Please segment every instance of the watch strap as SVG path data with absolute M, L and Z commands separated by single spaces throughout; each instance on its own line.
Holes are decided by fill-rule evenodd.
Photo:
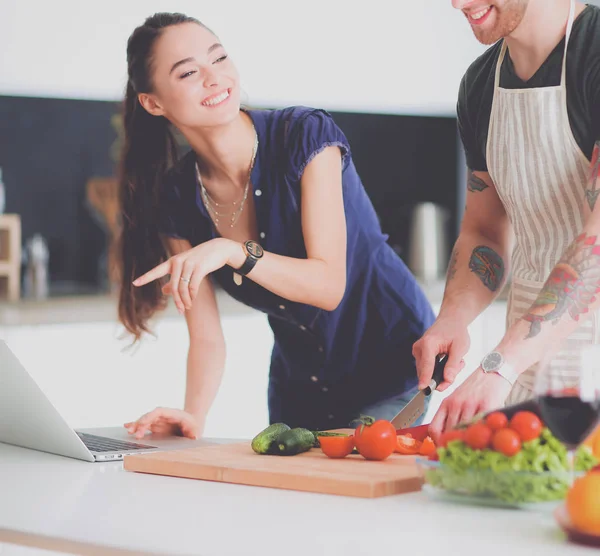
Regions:
M 508 381 L 513 386 L 519 375 L 511 365 L 504 363 L 500 368 L 493 372 L 497 373 Z
M 255 266 L 258 259 L 249 254 L 248 254 L 244 263 L 239 269 L 235 270 L 235 272 L 245 277 Z
M 235 271 L 239 276 L 246 276 L 255 266 L 258 259 L 262 257 L 262 247 L 254 241 L 250 240 L 243 244 L 243 249 L 246 255 L 246 260 L 240 268 Z M 247 247 L 252 244 L 258 246 L 258 252 L 259 253 L 255 254 Z

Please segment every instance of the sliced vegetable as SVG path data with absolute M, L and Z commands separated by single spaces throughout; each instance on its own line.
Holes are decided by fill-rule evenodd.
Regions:
M 372 460 L 383 460 L 390 456 L 394 451 L 396 447 L 396 429 L 389 421 L 383 420 L 374 420 L 372 417 L 364 416 L 361 419 L 362 423 L 356 427 L 354 435 L 355 440 L 355 444 L 360 454 L 367 459 Z
M 419 454 L 429 457 L 436 453 L 437 451 L 435 444 L 431 438 L 431 437 L 427 436 L 420 446 L 419 450 Z
M 331 458 L 342 458 L 352 453 L 354 448 L 354 435 L 341 435 L 339 436 L 321 436 L 319 440 L 321 449 L 325 455 Z
M 311 431 L 315 438 L 314 447 L 320 447 L 320 438 L 327 437 L 345 437 L 349 435 L 346 433 L 330 431 Z
M 396 439 L 396 443 L 395 452 L 405 455 L 414 455 L 418 454 L 421 446 L 421 442 L 416 440 L 412 436 L 404 435 L 398 435 Z

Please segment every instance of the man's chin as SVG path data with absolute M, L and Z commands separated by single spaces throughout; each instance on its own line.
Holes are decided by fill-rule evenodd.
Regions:
M 477 41 L 484 45 L 490 46 L 494 44 L 503 37 L 498 33 L 482 33 L 474 32 L 475 37 Z

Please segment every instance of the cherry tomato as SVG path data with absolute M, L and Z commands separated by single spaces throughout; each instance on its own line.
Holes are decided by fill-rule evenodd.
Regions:
M 519 452 L 521 448 L 521 440 L 517 432 L 509 428 L 505 428 L 495 432 L 492 441 L 492 445 L 493 449 L 509 457 L 513 456 Z
M 531 412 L 527 411 L 519 411 L 514 415 L 510 421 L 510 428 L 517 432 L 522 442 L 526 442 L 539 437 L 544 426 L 538 416 Z
M 506 415 L 499 411 L 491 413 L 486 417 L 485 422 L 494 432 L 501 429 L 507 427 L 508 423 L 508 419 Z
M 322 450 L 329 458 L 341 458 L 345 457 L 351 453 L 354 447 L 354 438 L 351 434 L 346 436 L 326 436 L 319 437 L 319 442 Z
M 390 456 L 394 451 L 396 447 L 396 429 L 389 421 L 383 420 L 378 420 L 370 424 L 362 424 L 357 427 L 354 435 L 356 447 L 361 455 L 367 459 L 374 460 L 383 460 Z
M 441 436 L 439 444 L 439 447 L 447 447 L 448 443 L 452 441 L 464 441 L 464 431 L 460 429 L 455 429 L 444 432 Z
M 431 437 L 427 436 L 423 442 L 419 450 L 419 455 L 430 456 L 437 452 L 435 444 L 431 438 Z
M 481 422 L 479 422 L 469 426 L 465 431 L 464 438 L 465 443 L 475 450 L 483 450 L 489 446 L 492 438 L 492 429 L 487 425 Z
M 398 435 L 397 437 L 395 451 L 398 453 L 405 455 L 414 455 L 418 454 L 422 443 L 416 440 L 409 434 L 405 435 Z

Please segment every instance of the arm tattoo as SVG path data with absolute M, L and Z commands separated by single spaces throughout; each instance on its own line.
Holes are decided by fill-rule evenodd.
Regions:
M 597 187 L 598 183 L 600 166 L 600 141 L 597 141 L 594 147 L 588 180 L 588 186 L 584 193 L 590 210 L 593 211 L 600 191 Z
M 587 313 L 590 307 L 596 300 L 596 296 L 600 291 L 600 246 L 596 244 L 597 236 L 587 236 L 584 232 L 569 246 L 564 254 L 552 271 L 533 305 L 523 319 L 531 324 L 527 338 L 535 337 L 540 332 L 542 323 L 549 322 L 556 324 L 565 313 L 569 314 L 573 320 L 578 321 L 581 314 Z
M 485 182 L 476 176 L 475 177 L 474 173 L 470 170 L 467 185 L 468 191 L 473 192 L 480 192 L 484 190 L 489 187 Z
M 447 276 L 447 282 L 451 281 L 454 277 L 456 273 L 457 269 L 457 263 L 458 251 L 455 246 L 452 251 L 448 267 Z
M 482 282 L 490 291 L 495 292 L 501 286 L 504 275 L 504 264 L 502 259 L 494 250 L 487 246 L 477 246 L 473 251 L 469 263 L 469 267 L 471 271 L 479 277 Z

